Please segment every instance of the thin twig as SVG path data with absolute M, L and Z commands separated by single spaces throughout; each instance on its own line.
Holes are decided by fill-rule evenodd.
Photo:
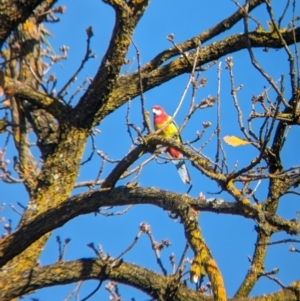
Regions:
M 286 194 L 294 194 L 298 196 L 300 196 L 300 192 L 292 191 L 287 191 Z
M 187 241 L 186 244 L 180 259 L 177 270 L 176 269 L 176 273 L 177 273 L 181 270 L 183 269 L 183 265 L 185 257 L 189 247 L 189 243 Z
M 206 140 L 204 144 L 203 142 L 203 145 L 200 146 L 197 151 L 199 153 L 206 147 L 216 134 L 216 131 L 214 131 L 207 140 L 207 142 Z
M 167 272 L 162 263 L 160 256 L 160 252 L 163 248 L 164 246 L 168 246 L 169 244 L 167 243 L 166 245 L 164 242 L 160 243 L 157 243 L 152 235 L 150 225 L 146 224 L 147 223 L 142 223 L 140 226 L 141 231 L 143 231 L 149 238 L 151 242 L 152 248 L 154 251 L 157 261 L 157 262 L 160 267 L 162 271 L 164 276 L 168 275 L 167 274 Z
M 251 15 L 249 14 L 248 13 L 248 17 L 253 20 L 256 24 L 258 28 L 261 28 L 262 26 L 260 22 L 255 18 Z M 243 6 L 237 1 L 236 0 L 232 0 L 244 13 L 245 11 L 245 10 Z M 246 8 L 246 5 L 245 6 Z
M 234 105 L 237 111 L 238 117 L 238 121 L 240 129 L 249 142 L 251 139 L 243 123 L 243 113 L 239 105 L 236 92 L 242 88 L 243 86 L 244 85 L 240 85 L 238 89 L 236 88 L 235 87 L 233 69 L 233 58 L 231 57 L 227 57 L 225 61 L 226 61 L 226 69 L 230 70 L 229 71 L 231 86 L 231 94 L 233 99 Z
M 128 125 L 132 124 L 130 122 L 129 115 L 131 106 L 131 102 L 130 99 L 127 103 L 127 111 L 125 119 L 126 119 L 126 123 L 127 131 L 132 142 L 132 146 L 133 145 L 135 144 L 135 140 L 132 135 L 131 131 L 131 127 Z
M 220 136 L 221 134 L 221 119 L 220 108 L 220 104 L 221 80 L 221 61 L 218 66 L 217 72 L 218 76 L 217 75 L 218 79 L 217 98 L 216 102 L 217 106 L 217 123 L 216 127 L 217 143 L 217 147 L 215 159 L 216 163 L 214 169 L 216 172 L 217 165 L 219 165 L 220 155 L 220 151 L 222 143 L 221 140 Z
M 278 284 L 282 289 L 292 289 L 288 287 L 283 284 L 279 279 L 275 277 L 271 274 L 267 274 L 265 275 L 261 275 L 264 276 L 270 279 L 271 280 L 272 280 Z
M 183 144 L 189 145 L 193 144 L 201 139 L 205 133 L 207 128 L 204 127 L 201 133 L 197 131 L 196 133 L 196 137 L 195 139 L 190 141 L 187 141 Z
M 130 205 L 128 206 L 124 209 L 125 210 L 115 212 L 113 213 L 107 213 L 102 210 L 101 212 L 101 210 L 96 213 L 98 213 L 106 217 L 117 216 L 123 215 L 129 211 L 133 206 L 134 205 Z M 110 207 L 109 209 L 111 209 Z
M 77 88 L 71 96 L 67 103 L 69 105 L 70 105 L 72 101 L 79 92 L 83 90 L 84 86 L 88 83 L 88 81 L 92 82 L 92 80 L 88 75 L 83 81 L 81 85 L 77 87 Z
M 62 251 L 62 244 L 60 236 L 56 236 L 56 241 L 58 245 L 58 251 L 59 255 L 58 257 L 58 261 L 62 261 L 61 260 L 62 255 L 61 257 Z
M 67 301 L 71 299 L 80 289 L 82 284 L 83 284 L 83 281 L 79 281 L 74 289 L 74 291 L 73 289 L 70 293 L 63 301 Z
M 132 249 L 139 239 L 140 237 L 144 232 L 141 229 L 136 236 L 131 244 L 122 252 L 121 253 L 120 255 L 116 257 L 115 261 L 117 261 L 119 259 L 130 250 Z
M 93 134 L 90 135 L 92 142 L 92 149 L 91 153 L 88 158 L 84 161 L 80 163 L 81 166 L 87 163 L 92 160 L 93 157 L 95 153 L 96 149 L 96 147 L 94 139 Z
M 169 257 L 170 262 L 172 267 L 172 274 L 175 274 L 176 265 L 175 258 L 175 253 L 174 255 L 173 251 Z
M 117 160 L 109 159 L 107 155 L 100 150 L 98 150 L 97 153 L 102 159 L 110 163 L 118 163 L 122 160 Z
M 285 243 L 300 243 L 300 240 L 294 239 L 282 239 L 284 240 L 273 241 L 275 242 L 264 243 L 260 243 L 257 245 L 273 245 Z
M 40 85 L 45 93 L 48 94 L 47 88 L 44 86 L 43 82 L 37 75 L 34 71 L 30 64 L 29 64 L 26 59 L 25 62 L 27 66 L 30 70 L 31 73 L 35 79 Z
M 279 30 L 281 26 L 281 23 L 283 19 L 287 12 L 288 8 L 290 5 L 290 0 L 287 0 L 287 1 L 286 5 L 282 14 L 278 20 L 278 26 Z
M 16 209 L 14 205 L 11 204 L 9 205 L 12 210 L 18 214 L 18 215 L 23 216 L 23 214 Z
M 252 65 L 259 71 L 262 76 L 266 79 L 276 92 L 279 98 L 284 104 L 287 107 L 291 107 L 288 103 L 278 87 L 272 77 L 266 73 L 264 69 L 259 65 L 255 58 L 254 54 L 252 50 L 250 41 L 248 37 L 249 33 L 248 24 L 248 5 L 245 6 L 244 22 L 244 26 L 245 32 L 247 39 L 247 48 L 251 61 Z
M 103 279 L 101 279 L 98 284 L 96 288 L 88 295 L 84 298 L 82 299 L 81 300 L 81 301 L 85 301 L 89 299 L 91 297 L 101 288 L 103 281 Z
M 281 41 L 288 56 L 289 66 L 290 81 L 292 90 L 292 95 L 295 96 L 297 95 L 296 70 L 295 72 L 294 61 L 294 57 L 289 48 L 286 42 L 283 37 L 281 32 L 276 23 L 272 7 L 268 1 L 264 2 L 266 3 L 267 9 L 273 25 L 275 30 Z M 294 113 L 295 114 L 297 109 L 299 109 L 294 105 L 296 104 L 291 104 L 293 105 Z M 283 98 L 282 101 L 284 102 Z
M 86 30 L 87 35 L 86 46 L 86 50 L 85 55 L 79 67 L 74 74 L 62 88 L 59 92 L 58 91 L 57 97 L 62 98 L 62 94 L 66 92 L 66 91 L 69 87 L 75 80 L 80 71 L 82 70 L 86 62 L 91 58 L 95 58 L 95 55 L 91 53 L 90 45 L 91 39 L 93 35 L 92 27 L 88 27 Z
M 91 189 L 89 190 L 93 190 L 96 185 L 100 185 L 96 183 L 98 183 L 101 176 L 104 170 L 105 164 L 106 166 L 106 162 L 104 159 L 101 164 L 96 178 L 93 183 L 89 188 Z
M 187 84 L 184 90 L 178 105 L 174 113 L 171 117 L 169 121 L 162 127 L 154 132 L 157 134 L 161 132 L 171 124 L 174 120 L 179 111 L 186 96 L 187 90 L 188 92 L 189 87 L 193 81 L 193 74 L 194 74 L 197 63 L 198 57 L 199 55 L 200 45 L 199 45 L 196 50 L 193 67 Z
M 56 236 L 56 240 L 58 244 L 59 256 L 58 261 L 62 261 L 63 260 L 66 249 L 66 248 L 68 244 L 71 240 L 70 238 L 66 238 L 62 247 L 62 243 L 60 237 L 61 236 Z
M 254 189 L 250 191 L 252 192 L 249 194 L 249 197 L 254 196 L 254 194 L 257 190 L 261 183 L 261 180 L 259 180 L 256 185 Z
M 296 15 L 296 0 L 294 0 L 293 3 L 293 10 L 292 29 L 294 43 L 295 51 L 295 56 L 297 68 L 297 77 L 298 79 L 297 84 L 298 88 L 297 92 L 297 96 L 294 103 L 294 115 L 295 113 L 295 108 L 296 110 L 299 106 L 300 96 L 300 59 L 297 41 L 296 38 L 295 30 L 296 28 L 296 24 L 295 24 L 297 16 Z M 299 20 L 299 17 L 298 18 Z
M 171 42 L 173 45 L 178 51 L 186 60 L 189 66 L 191 67 L 193 66 L 190 61 L 189 58 L 188 58 L 186 53 L 182 51 L 182 50 L 176 43 L 174 39 L 174 34 L 170 34 L 167 36 L 167 40 Z
M 143 92 L 143 81 L 141 69 L 141 54 L 138 48 L 132 39 L 132 43 L 136 51 L 138 65 L 139 83 L 140 95 L 141 107 L 143 119 L 144 127 L 146 128 L 148 133 L 150 133 L 152 132 L 150 123 L 149 114 L 145 109 L 145 98 Z

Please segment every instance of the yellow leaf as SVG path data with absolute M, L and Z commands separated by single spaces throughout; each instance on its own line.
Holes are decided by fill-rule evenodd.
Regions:
M 226 143 L 232 146 L 236 147 L 238 146 L 250 144 L 250 142 L 246 140 L 239 138 L 235 136 L 226 136 L 223 138 Z

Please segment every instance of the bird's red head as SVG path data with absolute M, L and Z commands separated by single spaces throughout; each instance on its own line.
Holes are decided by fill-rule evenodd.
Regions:
M 160 115 L 165 114 L 165 112 L 163 108 L 157 105 L 155 105 L 152 107 L 152 111 L 155 116 L 159 116 Z

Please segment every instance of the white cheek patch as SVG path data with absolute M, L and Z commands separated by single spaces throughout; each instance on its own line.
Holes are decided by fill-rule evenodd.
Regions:
M 158 110 L 154 108 L 152 110 L 153 114 L 158 115 L 162 114 L 161 113 L 161 110 Z

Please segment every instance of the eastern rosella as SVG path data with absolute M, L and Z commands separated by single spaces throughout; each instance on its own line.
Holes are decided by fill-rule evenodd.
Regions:
M 155 130 L 163 128 L 160 133 L 166 137 L 174 139 L 179 142 L 182 142 L 177 125 L 174 121 L 169 122 L 173 117 L 168 116 L 162 107 L 155 105 L 152 109 L 154 116 L 154 126 Z M 172 147 L 167 147 L 166 152 L 172 160 L 176 167 L 182 180 L 185 184 L 189 184 L 191 181 L 191 179 L 185 164 L 182 153 L 178 150 Z M 165 126 L 168 122 L 169 124 Z

